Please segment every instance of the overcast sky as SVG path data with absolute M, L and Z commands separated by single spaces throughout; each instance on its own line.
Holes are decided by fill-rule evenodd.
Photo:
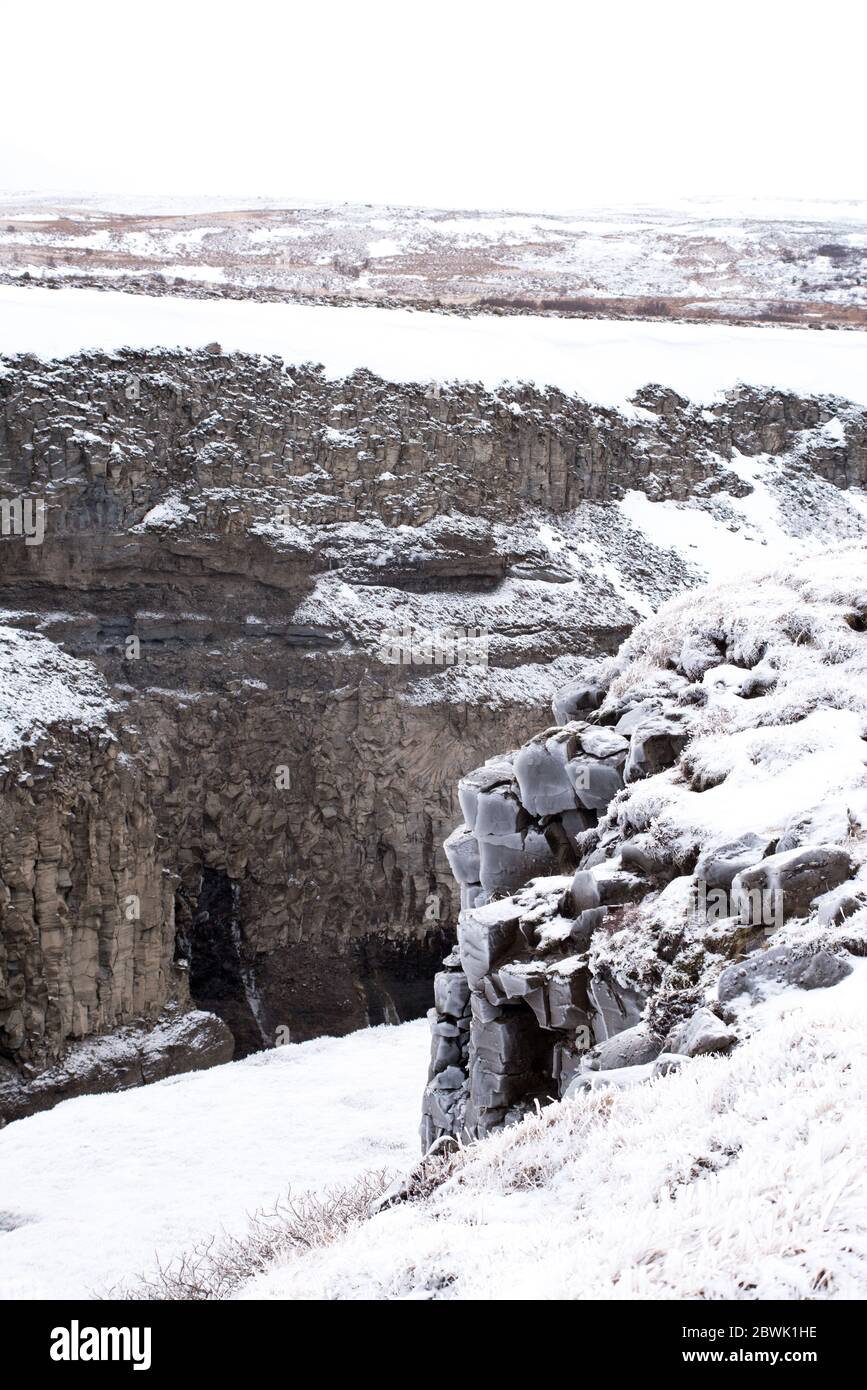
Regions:
M 559 210 L 602 202 L 659 202 L 699 194 L 829 199 L 867 197 L 864 103 L 865 7 L 852 0 L 799 0 L 594 1 L 430 0 L 355 0 L 207 3 L 189 0 L 44 1 L 6 8 L 2 23 L 3 79 L 0 85 L 0 188 L 12 190 L 284 196 L 288 198 Z

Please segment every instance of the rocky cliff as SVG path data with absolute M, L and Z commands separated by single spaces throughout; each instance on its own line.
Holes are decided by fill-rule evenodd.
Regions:
M 441 847 L 458 814 L 455 787 L 463 773 L 539 728 L 554 688 L 580 673 L 582 658 L 614 652 L 640 616 L 702 577 L 701 556 L 659 545 L 622 504 L 629 492 L 684 504 L 725 531 L 750 528 L 744 505 L 755 488 L 742 461 L 761 463 L 792 538 L 823 529 L 858 535 L 864 523 L 845 495 L 867 475 L 867 421 L 846 403 L 743 390 L 706 410 L 651 387 L 623 415 L 548 391 L 395 386 L 361 373 L 341 382 L 273 359 L 224 357 L 216 344 L 209 353 L 89 355 L 52 365 L 21 357 L 0 367 L 0 473 L 4 712 L 7 718 L 0 794 L 0 1057 L 16 1086 L 67 1062 L 70 1048 L 123 1027 L 150 1029 L 173 1008 L 219 1015 L 239 1052 L 424 1012 L 434 971 L 453 942 L 460 901 Z M 20 498 L 44 506 L 41 545 L 17 524 Z M 21 701 L 60 660 L 56 704 Z M 82 689 L 100 683 L 101 708 L 82 710 Z M 548 833 L 538 852 L 569 855 Z M 604 755 L 621 774 L 620 743 Z M 226 1052 L 226 1036 L 203 1060 Z
M 422 1148 L 444 1139 L 477 1138 L 522 1119 L 535 1105 L 600 1086 L 633 1086 L 704 1055 L 728 1052 L 751 1028 L 740 1016 L 777 993 L 832 987 L 852 972 L 852 957 L 867 955 L 867 731 L 863 679 L 867 656 L 867 552 L 862 545 L 837 548 L 793 571 L 701 592 L 694 602 L 671 603 L 627 640 L 617 658 L 594 662 L 553 701 L 556 723 L 514 752 L 500 754 L 459 782 L 463 822 L 444 846 L 463 896 L 458 943 L 435 980 L 430 1075 L 423 1102 Z

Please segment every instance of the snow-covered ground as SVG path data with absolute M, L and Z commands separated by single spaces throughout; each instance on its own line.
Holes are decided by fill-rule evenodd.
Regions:
M 210 1070 L 173 1077 L 142 1089 L 70 1100 L 52 1110 L 11 1124 L 0 1133 L 0 1298 L 85 1298 L 154 1271 L 157 1256 L 164 1263 L 200 1239 L 222 1231 L 243 1233 L 256 1209 L 270 1210 L 280 1197 L 348 1182 L 368 1168 L 401 1172 L 417 1160 L 420 1087 L 426 1070 L 429 1041 L 426 1020 L 393 1027 L 379 1027 L 337 1039 L 325 1038 L 279 1048 Z
M 646 383 L 660 383 L 695 401 L 708 402 L 740 383 L 781 388 L 808 395 L 829 394 L 867 405 L 867 337 L 857 332 L 814 332 L 792 329 L 479 315 L 465 318 L 418 311 L 142 296 L 82 289 L 50 289 L 0 285 L 0 354 L 32 353 L 45 358 L 65 357 L 83 350 L 111 351 L 122 348 L 201 348 L 215 340 L 226 350 L 279 355 L 288 363 L 321 362 L 329 377 L 338 378 L 362 367 L 396 382 L 472 381 L 494 390 L 504 383 L 524 381 L 557 388 L 603 405 L 622 407 Z
M 617 505 L 623 518 L 657 548 L 673 551 L 707 580 L 715 582 L 747 576 L 799 558 L 808 560 L 827 548 L 835 549 L 841 542 L 867 535 L 867 493 L 855 486 L 842 490 L 817 475 L 800 479 L 797 491 L 788 486 L 780 465 L 795 461 L 795 455 L 776 458 L 761 454 L 748 458 L 734 451 L 725 466 L 751 485 L 752 491 L 745 496 L 683 501 L 652 501 L 643 491 L 629 491 Z M 835 420 L 814 433 L 818 435 L 840 422 Z M 645 617 L 650 610 L 637 608 Z
M 867 962 L 859 962 L 850 977 L 831 989 L 780 994 L 752 1010 L 753 1035 L 727 1058 L 696 1058 L 683 1071 L 620 1091 L 600 1090 L 547 1108 L 538 1115 L 465 1151 L 451 1178 L 429 1198 L 392 1207 L 324 1249 L 314 1250 L 250 1281 L 241 1296 L 258 1299 L 450 1299 L 551 1300 L 863 1298 L 867 1281 L 867 1188 L 863 1163 L 867 1098 Z

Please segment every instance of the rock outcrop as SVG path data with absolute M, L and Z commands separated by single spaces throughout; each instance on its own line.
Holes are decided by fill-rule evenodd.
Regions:
M 423 1103 L 422 1148 L 449 1136 L 471 1140 L 519 1119 L 533 1106 L 596 1086 L 637 1084 L 688 1059 L 727 1052 L 738 1040 L 739 1013 L 783 990 L 828 988 L 851 974 L 851 954 L 867 954 L 867 908 L 863 894 L 867 853 L 867 774 L 864 770 L 866 638 L 851 616 L 865 610 L 867 551 L 856 547 L 786 576 L 785 601 L 769 579 L 701 594 L 692 608 L 674 603 L 636 632 L 616 658 L 590 663 L 553 707 L 568 720 L 464 777 L 458 791 L 465 822 L 444 844 L 463 897 L 457 944 L 435 982 L 430 1073 Z M 762 704 L 749 684 L 749 672 L 766 661 L 777 676 Z M 827 661 L 833 662 L 838 683 L 828 685 Z M 699 646 L 713 656 L 695 661 Z M 732 840 L 733 819 L 744 829 Z

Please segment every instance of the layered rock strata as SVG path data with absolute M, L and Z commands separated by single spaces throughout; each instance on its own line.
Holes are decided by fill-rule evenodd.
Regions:
M 0 495 L 11 523 L 0 538 L 7 670 L 15 675 L 17 640 L 35 633 L 103 679 L 110 708 L 85 730 L 48 712 L 38 729 L 16 728 L 0 776 L 0 1057 L 20 1074 L 59 1064 L 69 1046 L 127 1025 L 152 1026 L 167 1005 L 217 1012 L 231 1030 L 237 1052 L 423 1013 L 436 965 L 453 942 L 461 896 L 570 859 L 569 837 L 592 828 L 622 770 L 623 738 L 590 729 L 565 735 L 587 740 L 563 759 L 589 780 L 571 813 L 554 809 L 557 782 L 525 806 L 508 794 L 487 803 L 510 823 L 487 839 L 459 894 L 441 846 L 458 813 L 456 784 L 466 769 L 529 737 L 558 684 L 578 674 L 582 658 L 615 650 L 641 613 L 702 576 L 679 552 L 656 546 L 619 505 L 628 489 L 692 505 L 735 527 L 735 503 L 751 493 L 742 458 L 775 455 L 774 476 L 798 525 L 859 526 L 842 490 L 865 482 L 865 416 L 847 404 L 744 390 L 706 410 L 651 387 L 623 414 L 546 391 L 394 386 L 361 373 L 339 383 L 273 359 L 229 357 L 213 352 L 94 355 L 54 364 L 16 358 L 0 370 Z M 45 539 L 36 545 L 14 529 L 16 498 L 44 503 Z M 459 646 L 469 632 L 484 635 L 483 660 L 439 659 L 443 632 Z

